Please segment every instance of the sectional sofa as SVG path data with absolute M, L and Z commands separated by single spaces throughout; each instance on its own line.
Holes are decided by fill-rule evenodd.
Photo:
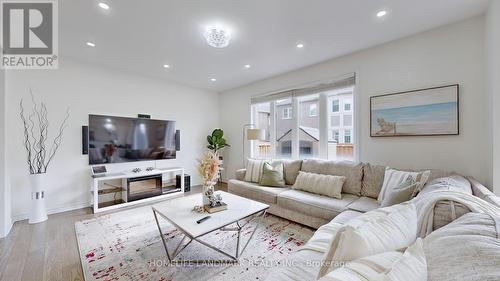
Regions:
M 324 254 L 337 230 L 348 221 L 365 213 L 380 207 L 377 199 L 383 183 L 386 167 L 367 163 L 338 162 L 309 159 L 305 160 L 273 160 L 283 162 L 286 187 L 274 187 L 262 186 L 257 183 L 245 181 L 245 169 L 237 170 L 236 179 L 229 180 L 228 185 L 229 192 L 265 203 L 270 205 L 269 213 L 318 229 L 305 247 L 292 255 L 291 259 L 296 266 L 282 268 L 273 272 L 267 280 L 316 280 L 320 264 L 324 258 Z M 470 194 L 496 206 L 500 207 L 500 199 L 480 183 L 471 177 L 467 178 L 454 173 L 437 170 L 432 170 L 426 185 L 417 197 L 436 190 L 450 190 Z M 299 171 L 341 176 L 345 176 L 346 180 L 342 189 L 342 198 L 338 199 L 297 190 L 292 188 Z M 479 219 L 463 216 L 471 211 L 461 203 L 444 200 L 437 203 L 434 208 L 433 231 L 442 228 L 441 233 L 446 233 L 446 226 L 461 217 L 470 225 L 482 223 Z M 488 272 L 492 267 L 485 266 L 483 278 L 474 276 L 481 267 L 471 265 L 472 272 L 456 272 L 444 278 L 447 273 L 447 269 L 442 267 L 442 255 L 436 255 L 440 257 L 429 262 L 429 280 L 455 280 L 461 274 L 468 275 L 460 280 L 500 280 L 500 264 L 497 272 Z M 500 254 L 493 257 L 476 255 L 471 258 L 480 263 L 496 262 L 500 263 Z M 456 266 L 463 263 L 462 257 L 451 252 L 445 259 Z M 475 234 L 476 229 L 481 231 L 491 226 L 491 223 L 485 223 L 474 228 L 468 229 L 466 235 Z M 500 230 L 500 224 L 496 229 Z

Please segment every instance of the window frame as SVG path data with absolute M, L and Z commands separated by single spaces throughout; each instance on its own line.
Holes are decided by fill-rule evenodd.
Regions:
M 282 120 L 289 120 L 293 118 L 293 107 L 291 106 L 286 106 L 288 107 L 283 107 L 282 116 Z
M 318 115 L 318 104 L 314 103 L 311 103 L 309 106 L 309 112 L 308 116 L 311 117 L 317 117 Z M 314 106 L 314 110 L 313 108 Z

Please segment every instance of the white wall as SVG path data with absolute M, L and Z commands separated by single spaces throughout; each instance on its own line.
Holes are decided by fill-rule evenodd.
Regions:
M 220 124 L 227 134 L 228 140 L 233 146 L 226 151 L 227 175 L 232 178 L 236 169 L 241 168 L 242 125 L 250 122 L 250 97 L 315 81 L 339 76 L 356 71 L 358 75 L 359 124 L 360 160 L 402 168 L 438 168 L 450 170 L 477 177 L 481 181 L 491 186 L 492 180 L 491 166 L 485 160 L 491 152 L 491 139 L 485 137 L 489 131 L 487 115 L 484 110 L 487 104 L 484 88 L 484 17 L 478 17 L 466 21 L 450 25 L 355 53 L 222 93 L 220 97 Z M 369 137 L 369 97 L 374 95 L 454 83 L 460 83 L 460 136 L 423 137 L 375 138 Z
M 5 134 L 6 124 L 5 111 L 6 107 L 5 100 L 5 71 L 0 70 L 0 238 L 6 236 L 10 230 L 11 226 L 11 219 L 10 196 L 10 189 L 7 182 L 6 165 L 5 166 L 6 160 Z
M 194 184 L 200 183 L 195 168 L 196 160 L 205 148 L 206 137 L 218 124 L 217 108 L 218 104 L 218 93 L 204 91 L 172 83 L 165 82 L 80 63 L 62 58 L 59 70 L 49 71 L 8 71 L 7 76 L 7 148 L 8 171 L 12 190 L 12 215 L 15 220 L 26 219 L 29 205 L 29 188 L 27 164 L 25 162 L 25 153 L 22 143 L 22 125 L 19 118 L 19 103 L 21 96 L 29 100 L 28 86 L 33 88 L 37 98 L 47 103 L 52 133 L 54 133 L 65 112 L 66 107 L 70 106 L 70 117 L 61 148 L 49 170 L 47 188 L 47 208 L 50 213 L 89 206 L 90 196 L 88 156 L 81 154 L 81 126 L 88 124 L 88 114 L 100 114 L 135 117 L 140 113 L 151 114 L 153 118 L 175 120 L 177 128 L 181 130 L 181 149 L 176 160 L 164 160 L 156 162 L 158 166 L 182 166 L 186 168 L 186 172 L 194 176 L 192 180 Z M 139 162 L 129 165 L 117 164 L 111 165 L 113 170 L 122 170 L 140 166 L 144 168 L 155 163 Z
M 500 1 L 491 1 L 486 18 L 486 55 L 487 71 L 486 75 L 487 81 L 487 88 L 491 103 L 490 111 L 491 111 L 493 146 L 492 160 L 493 168 L 493 189 L 496 194 L 500 196 L 500 110 L 499 112 L 500 104 Z

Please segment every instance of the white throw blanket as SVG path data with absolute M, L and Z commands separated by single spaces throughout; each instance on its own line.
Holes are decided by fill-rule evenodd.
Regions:
M 458 202 L 469 208 L 472 212 L 489 214 L 495 221 L 497 230 L 500 234 L 500 207 L 483 200 L 473 195 L 465 193 L 445 190 L 447 191 L 436 191 L 423 194 L 411 200 L 411 201 L 416 207 L 418 220 L 417 225 L 418 231 L 417 235 L 422 238 L 430 234 L 433 230 L 434 206 L 440 201 L 444 200 Z

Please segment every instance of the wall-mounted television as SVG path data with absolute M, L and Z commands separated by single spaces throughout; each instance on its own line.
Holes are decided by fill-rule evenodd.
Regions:
M 89 115 L 88 137 L 89 151 L 89 165 L 102 164 L 167 159 L 175 159 L 176 155 L 175 134 L 176 136 L 175 121 L 159 120 L 140 118 L 133 118 L 109 116 L 97 115 Z

